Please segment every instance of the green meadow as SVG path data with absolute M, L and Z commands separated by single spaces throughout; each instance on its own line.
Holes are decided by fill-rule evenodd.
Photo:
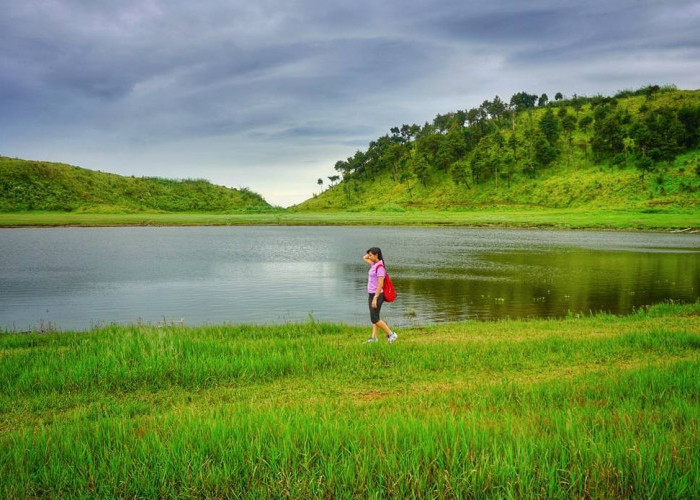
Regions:
M 690 305 L 660 304 L 624 317 L 600 315 L 552 320 L 517 320 L 432 325 L 400 330 L 398 343 L 363 345 L 369 329 L 312 322 L 274 326 L 109 326 L 84 332 L 2 333 L 0 342 L 0 498 L 549 498 L 692 498 L 700 495 L 700 303 Z

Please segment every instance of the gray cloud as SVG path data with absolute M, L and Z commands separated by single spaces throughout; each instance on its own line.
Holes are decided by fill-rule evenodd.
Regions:
M 616 0 L 587 2 L 546 0 L 486 2 L 451 0 L 371 1 L 341 2 L 322 0 L 281 1 L 181 0 L 64 0 L 25 2 L 0 0 L 0 105 L 5 119 L 0 122 L 0 154 L 60 161 L 130 175 L 207 176 L 211 181 L 234 186 L 245 184 L 280 204 L 300 201 L 314 192 L 316 178 L 332 174 L 332 165 L 398 124 L 429 121 L 438 113 L 475 106 L 497 94 L 506 99 L 517 91 L 590 94 L 634 88 L 650 83 L 675 83 L 684 88 L 698 88 L 700 7 L 693 1 Z

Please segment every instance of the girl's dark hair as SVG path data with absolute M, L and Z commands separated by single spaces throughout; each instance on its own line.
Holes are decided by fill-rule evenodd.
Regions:
M 377 247 L 373 247 L 368 250 L 367 249 L 367 253 L 371 253 L 374 255 L 378 256 L 379 260 L 380 260 L 384 261 L 381 249 Z

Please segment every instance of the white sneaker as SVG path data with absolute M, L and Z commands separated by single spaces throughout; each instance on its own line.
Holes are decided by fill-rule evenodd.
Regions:
M 397 340 L 398 336 L 395 332 L 392 332 L 391 334 L 387 336 L 387 340 L 389 343 L 393 343 Z
M 378 339 L 373 337 L 371 337 L 362 343 L 366 344 L 368 343 L 377 342 L 378 340 Z

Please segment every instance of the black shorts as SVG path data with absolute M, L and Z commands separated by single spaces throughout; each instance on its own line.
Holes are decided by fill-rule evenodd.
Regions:
M 368 303 L 369 303 L 370 317 L 372 324 L 374 324 L 380 321 L 380 312 L 382 305 L 384 302 L 384 296 L 382 292 L 377 299 L 377 307 L 376 309 L 372 307 L 372 303 L 375 295 L 374 293 L 370 293 Z

